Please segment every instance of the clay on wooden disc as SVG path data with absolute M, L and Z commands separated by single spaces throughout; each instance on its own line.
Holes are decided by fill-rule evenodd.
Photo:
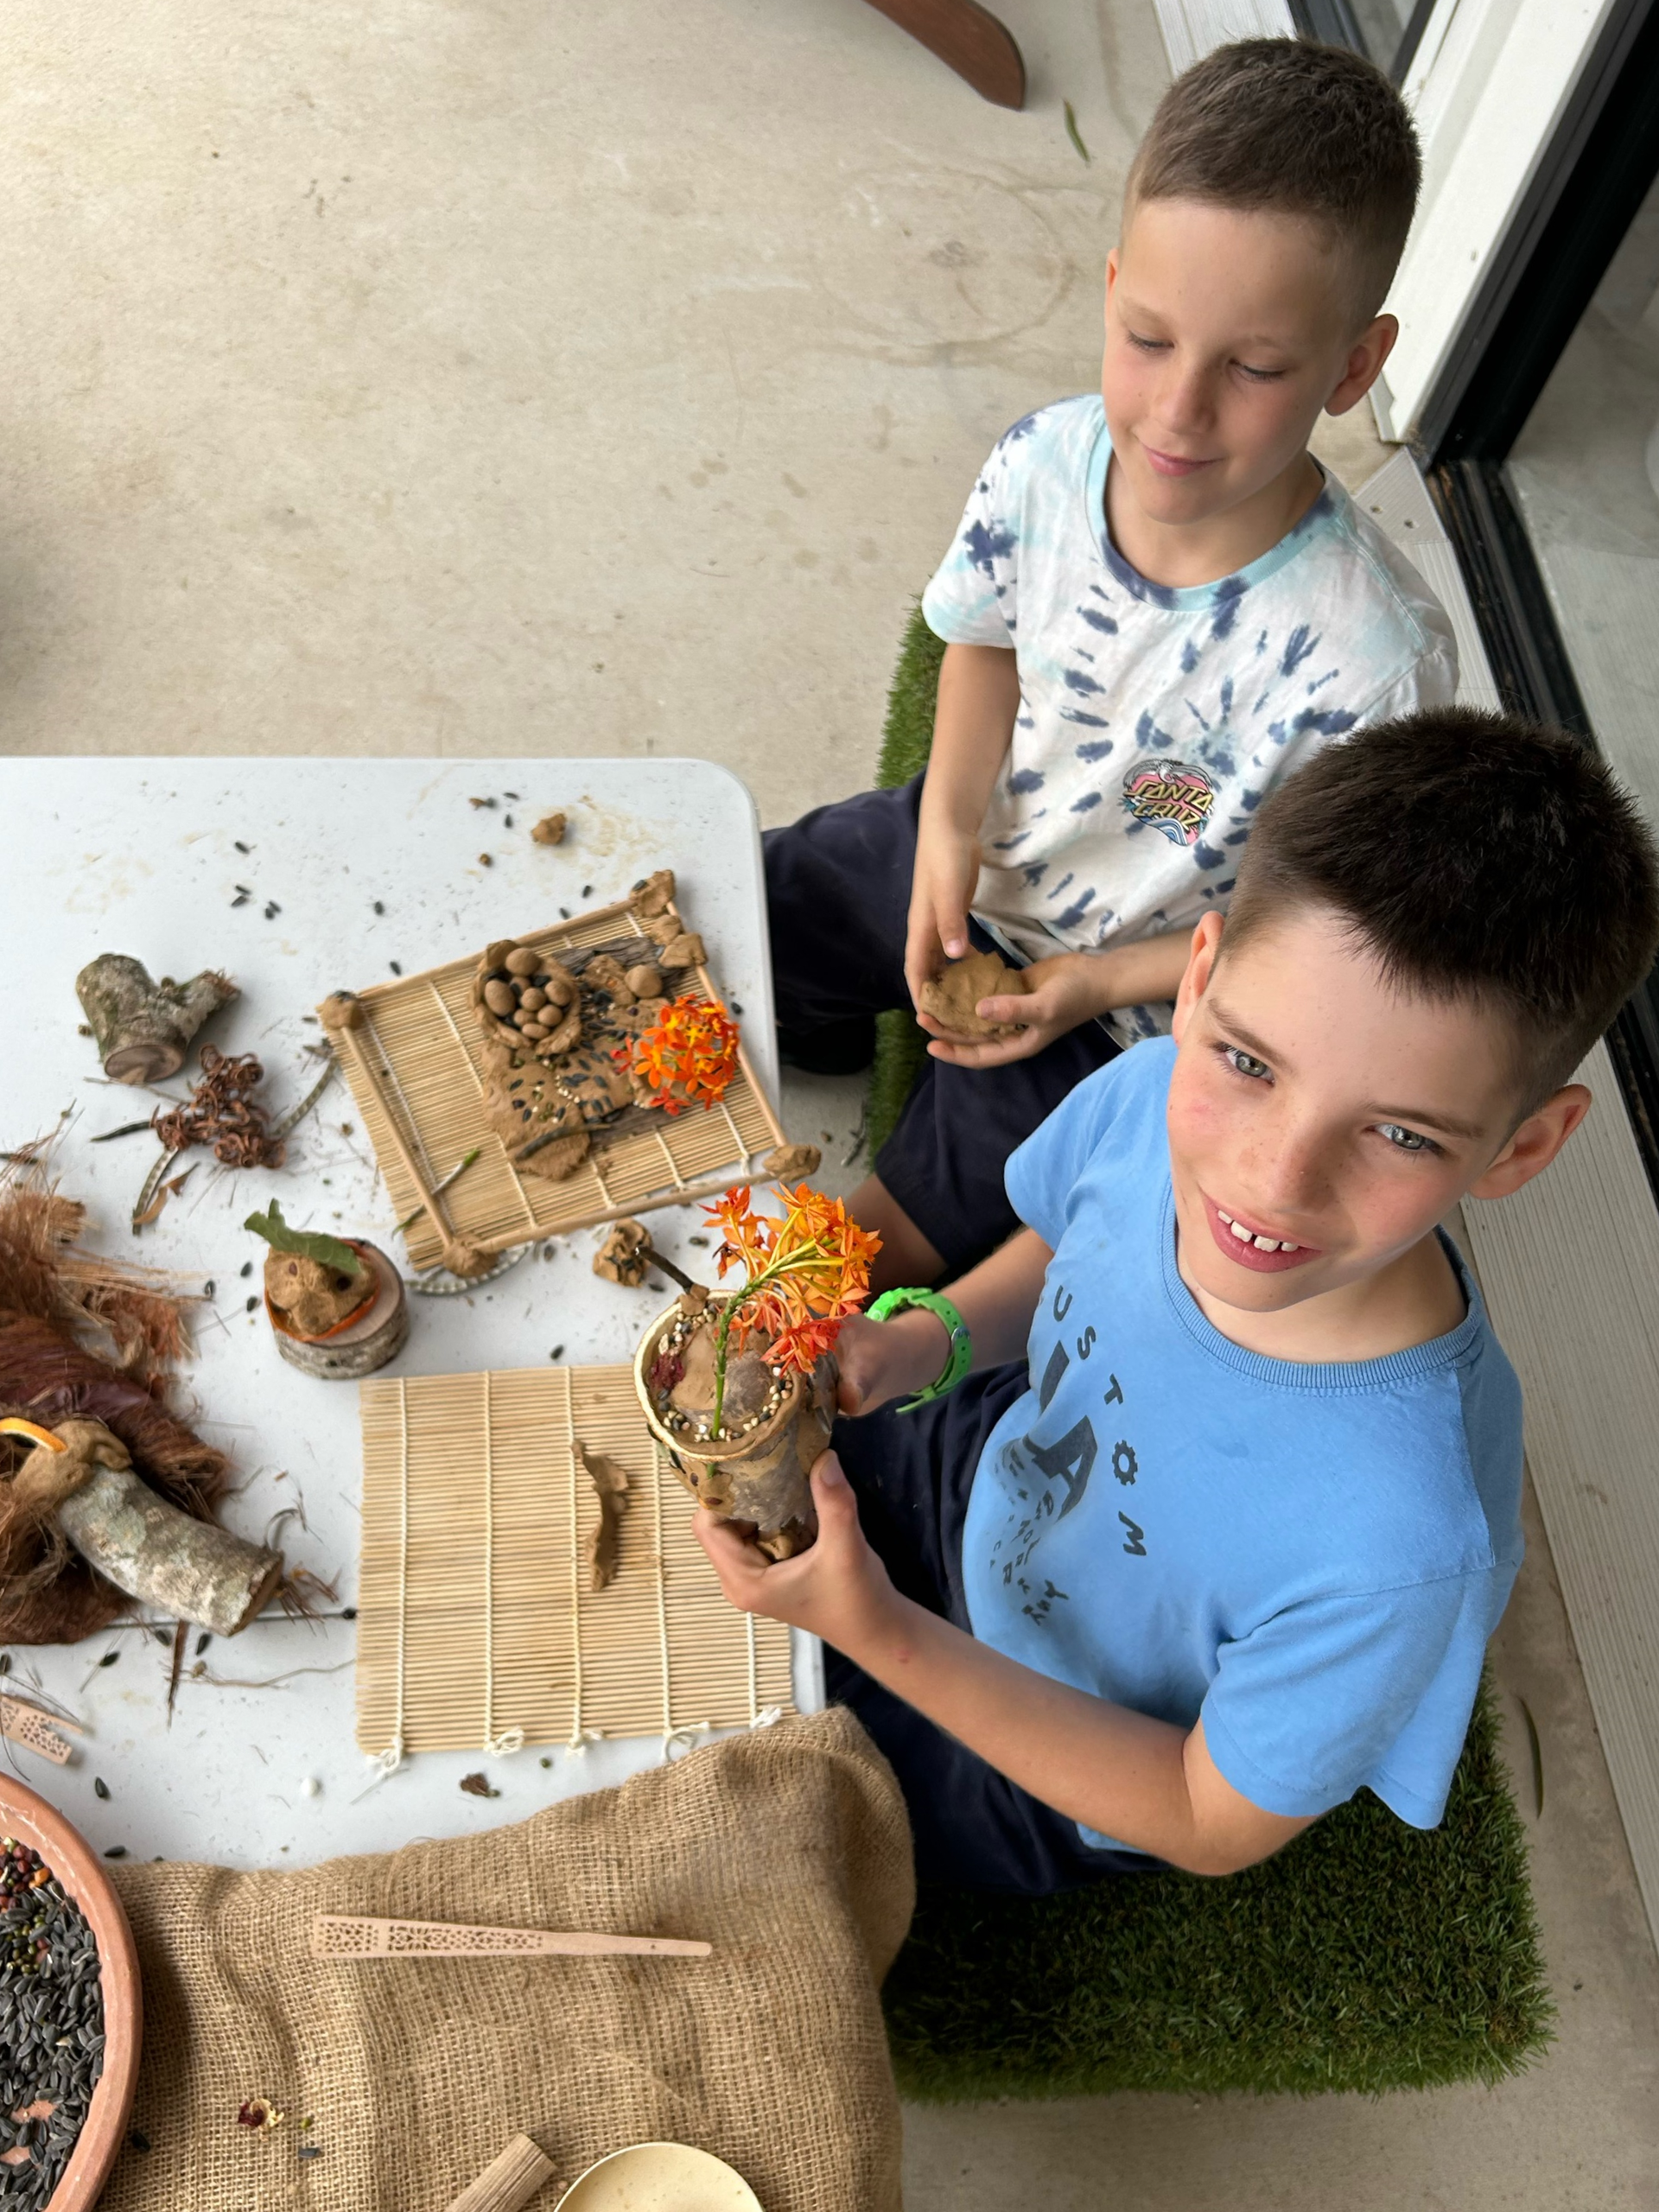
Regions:
M 1025 995 L 1027 988 L 1022 971 L 1008 968 L 996 953 L 976 951 L 948 966 L 938 978 L 923 984 L 918 1007 L 953 1036 L 976 1040 L 996 1039 L 1014 1036 L 1023 1025 L 998 1023 L 981 1017 L 976 1010 L 979 1001 L 991 995 Z

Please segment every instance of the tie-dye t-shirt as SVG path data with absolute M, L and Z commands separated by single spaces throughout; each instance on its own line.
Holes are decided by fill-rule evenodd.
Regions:
M 923 597 L 927 623 L 945 641 L 1014 647 L 1022 694 L 1011 746 L 981 832 L 984 863 L 972 911 L 1009 953 L 1029 959 L 1191 928 L 1211 905 L 1224 906 L 1255 809 L 1273 785 L 1333 737 L 1454 696 L 1457 656 L 1449 620 L 1417 573 L 1332 478 L 1302 519 L 1274 548 L 1238 572 L 1202 587 L 1164 588 L 1141 576 L 1112 546 L 1103 519 L 1109 439 L 1098 394 L 1058 402 L 1014 423 L 997 445 L 976 485 L 956 540 Z M 1110 1015 L 1107 1025 L 1123 1044 L 1168 1027 L 1168 1008 L 1134 1007 Z

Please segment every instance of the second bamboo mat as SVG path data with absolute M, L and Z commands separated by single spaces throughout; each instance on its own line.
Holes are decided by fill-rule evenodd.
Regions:
M 580 1742 L 591 1736 L 670 1735 L 753 1722 L 770 1708 L 793 1711 L 788 1629 L 730 1608 L 691 1530 L 693 1502 L 652 1443 L 627 1366 L 524 1370 L 367 1382 L 359 1386 L 364 1464 L 356 1683 L 358 1743 L 369 1754 Z M 600 1516 L 596 1497 L 572 1449 L 575 1440 L 620 1464 L 631 1481 L 615 1579 L 601 1592 L 588 1589 L 582 1541 Z

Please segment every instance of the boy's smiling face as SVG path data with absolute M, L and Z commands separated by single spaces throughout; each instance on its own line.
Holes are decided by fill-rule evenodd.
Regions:
M 1333 1308 L 1358 1306 L 1389 1269 L 1403 1264 L 1462 1196 L 1503 1196 L 1545 1166 L 1589 1107 L 1589 1091 L 1569 1084 L 1517 1125 L 1516 1035 L 1506 1018 L 1469 1001 L 1402 995 L 1331 909 L 1306 906 L 1262 924 L 1235 950 L 1220 958 L 1223 918 L 1212 912 L 1198 926 L 1173 1026 L 1179 1049 L 1169 1096 L 1167 1124 L 1182 1275 L 1198 1299 L 1262 1316 L 1328 1297 Z
M 1306 464 L 1306 440 L 1322 408 L 1342 413 L 1365 392 L 1387 355 L 1398 327 L 1391 316 L 1355 319 L 1356 273 L 1347 251 L 1306 219 L 1270 211 L 1241 211 L 1193 200 L 1153 200 L 1127 210 L 1122 243 L 1109 256 L 1102 387 L 1114 455 L 1136 505 L 1150 523 L 1176 527 L 1209 521 L 1262 494 Z

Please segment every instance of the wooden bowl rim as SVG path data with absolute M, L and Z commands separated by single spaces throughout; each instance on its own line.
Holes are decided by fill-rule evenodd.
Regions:
M 136 2089 L 143 2035 L 143 1993 L 136 1946 L 124 1908 L 92 1847 L 67 1818 L 36 1792 L 9 1774 L 0 1774 L 0 1834 L 9 1834 L 36 1848 L 91 1926 L 99 1952 L 105 2038 L 103 2069 L 93 2093 L 85 2123 L 48 2206 L 48 2212 L 88 2212 L 99 2194 L 123 2143 Z

